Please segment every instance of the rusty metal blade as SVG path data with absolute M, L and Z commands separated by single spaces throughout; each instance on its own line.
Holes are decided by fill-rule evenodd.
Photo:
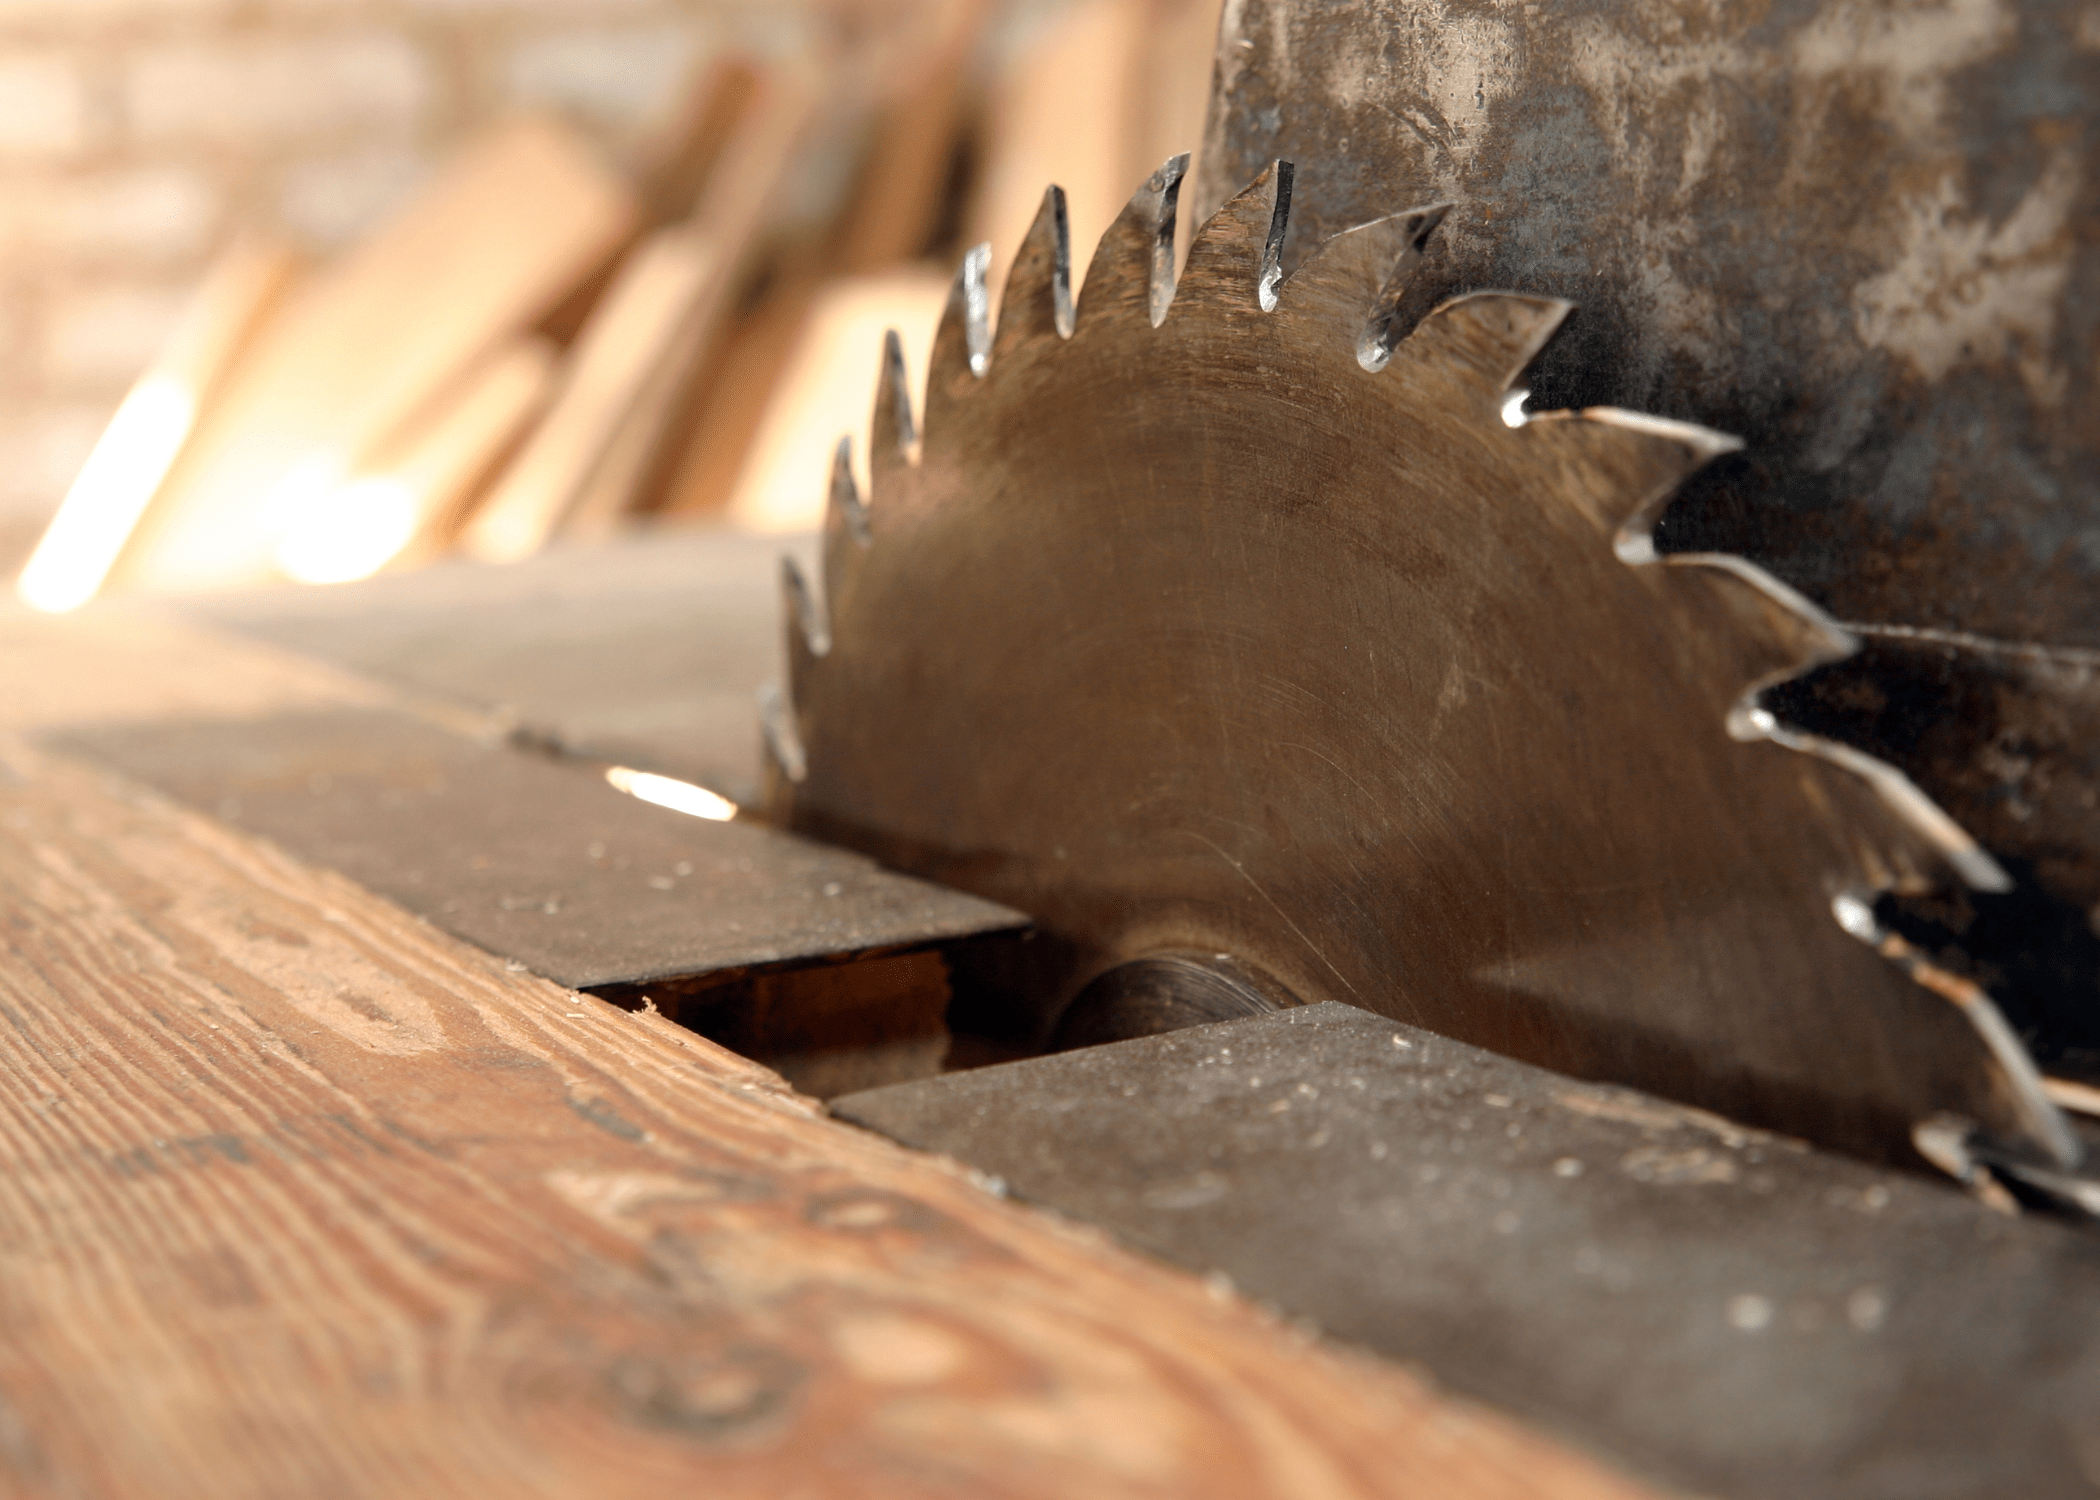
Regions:
M 1607 410 L 1527 416 L 1514 386 L 1572 309 L 1562 298 L 1476 293 L 1437 308 L 1374 371 L 1360 358 L 1367 306 L 1337 297 L 1261 297 L 1281 218 L 1280 174 L 1215 218 L 1163 320 L 1157 250 L 1172 181 L 1148 181 L 1097 249 L 1074 336 L 975 380 L 912 462 L 879 471 L 872 542 L 838 595 L 829 653 L 791 659 L 792 774 L 771 784 L 775 820 L 1036 916 L 1035 970 L 1007 994 L 1013 1036 L 1040 1046 L 1062 1010 L 1106 972 L 1169 950 L 1224 954 L 1298 1001 L 1343 1000 L 1547 1067 L 1628 1084 L 1838 1147 L 1920 1167 L 1912 1127 L 1949 1110 L 2049 1159 L 2061 1156 L 2053 1105 L 2002 1066 L 1998 1044 L 1840 924 L 1835 902 L 1997 874 L 1979 848 L 1894 769 L 1759 719 L 1756 693 L 1850 644 L 1791 590 L 1714 557 L 1665 564 L 1645 538 L 1673 488 L 1735 441 L 1693 425 Z

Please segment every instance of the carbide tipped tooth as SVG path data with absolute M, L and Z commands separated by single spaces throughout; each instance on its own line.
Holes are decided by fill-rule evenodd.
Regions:
M 775 767 L 790 783 L 802 783 L 808 776 L 807 756 L 796 721 L 794 707 L 778 683 L 769 683 L 760 688 L 758 698 L 762 743 Z
M 1291 161 L 1276 160 L 1196 231 L 1175 296 L 1185 304 L 1203 304 L 1233 307 L 1253 303 L 1267 312 L 1277 305 L 1277 287 L 1281 279 L 1281 252 L 1288 223 L 1294 170 Z
M 1351 330 L 1359 363 L 1368 371 L 1382 369 L 1406 330 L 1401 323 L 1401 302 L 1433 235 L 1453 205 L 1438 203 L 1403 211 L 1333 235 L 1316 248 L 1280 289 L 1280 300 L 1297 312 L 1329 315 L 1337 326 Z
M 1394 351 L 1435 365 L 1475 385 L 1489 404 L 1497 405 L 1550 340 L 1575 305 L 1565 300 L 1500 293 L 1473 293 L 1453 299 L 1434 309 Z
M 781 573 L 784 604 L 793 627 L 793 633 L 810 655 L 821 658 L 829 653 L 832 644 L 828 616 L 823 602 L 809 586 L 799 566 L 792 557 L 783 555 Z
M 942 432 L 949 405 L 964 398 L 989 367 L 990 341 L 987 277 L 991 246 L 982 243 L 966 253 L 956 273 L 934 340 L 929 366 L 924 427 L 929 436 Z
M 1021 345 L 1070 338 L 1075 321 L 1071 284 L 1067 211 L 1064 190 L 1054 185 L 1047 189 L 1039 212 L 1016 254 L 1006 280 L 992 352 L 994 366 L 1009 359 Z
M 884 475 L 909 465 L 917 438 L 908 379 L 900 337 L 893 328 L 885 333 L 879 382 L 870 430 L 869 461 L 875 496 L 880 498 Z
M 1163 322 L 1174 295 L 1174 240 L 1178 192 L 1190 158 L 1185 152 L 1168 160 L 1140 187 L 1097 244 L 1080 295 L 1075 326 L 1082 328 L 1119 312 L 1142 313 L 1155 329 Z

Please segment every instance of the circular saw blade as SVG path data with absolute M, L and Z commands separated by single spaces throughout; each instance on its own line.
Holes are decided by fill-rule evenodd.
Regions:
M 1733 442 L 1689 425 L 1605 410 L 1525 416 L 1516 382 L 1570 309 L 1560 301 L 1488 293 L 1457 299 L 1396 338 L 1393 309 L 1440 211 L 1405 213 L 1328 240 L 1287 283 L 1277 276 L 1290 176 L 1281 162 L 1198 231 L 1177 285 L 1171 256 L 1178 160 L 1154 175 L 1100 242 L 1074 313 L 1055 189 L 1011 273 L 995 337 L 985 328 L 982 255 L 966 263 L 935 346 L 922 441 L 892 339 L 871 439 L 872 494 L 863 507 L 840 452 L 820 591 L 789 576 L 791 692 L 771 719 L 778 821 L 1034 914 L 1041 928 L 1017 1004 L 1041 1038 L 1073 995 L 1104 971 L 1160 953 L 1220 953 L 1299 1001 L 1340 1000 L 1570 1074 L 1640 1086 L 1747 1122 L 1882 1157 L 1908 1157 L 1914 1121 L 1947 1110 L 2059 1155 L 2065 1139 L 2024 1064 L 1840 925 L 1880 891 L 1943 877 L 2002 880 L 1988 858 L 1892 768 L 1782 727 L 1756 705 L 1758 688 L 1852 649 L 1848 638 L 1796 595 L 1738 559 L 1656 557 L 1648 532 L 1676 484 Z

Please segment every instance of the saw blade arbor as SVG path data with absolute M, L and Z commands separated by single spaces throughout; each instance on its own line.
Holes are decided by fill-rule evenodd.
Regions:
M 1079 992 L 1133 966 L 1215 961 L 1272 1001 L 1339 1000 L 1546 1067 L 1653 1090 L 1746 1121 L 1883 1157 L 1907 1154 L 1915 1121 L 1948 1110 L 2058 1159 L 2073 1150 L 2017 1046 L 1909 979 L 1851 932 L 1878 892 L 1944 878 L 2002 882 L 1990 860 L 1892 768 L 1783 727 L 1758 706 L 1758 689 L 1851 650 L 1847 636 L 1783 586 L 1738 559 L 1656 555 L 1649 532 L 1675 486 L 1734 442 L 1701 428 L 1609 410 L 1523 415 L 1519 378 L 1571 308 L 1560 301 L 1486 293 L 1446 303 L 1401 337 L 1398 297 L 1442 210 L 1407 212 L 1332 238 L 1281 279 L 1290 169 L 1280 162 L 1200 228 L 1177 284 L 1171 252 L 1179 160 L 1154 175 L 1102 239 L 1073 306 L 1061 198 L 1053 188 L 1007 282 L 996 333 L 986 327 L 983 253 L 965 263 L 935 345 L 921 436 L 894 338 L 886 347 L 863 506 L 840 450 L 818 589 L 789 572 L 791 689 L 769 717 L 777 821 L 1033 914 L 1041 927 L 1009 1003 L 1040 1046 Z

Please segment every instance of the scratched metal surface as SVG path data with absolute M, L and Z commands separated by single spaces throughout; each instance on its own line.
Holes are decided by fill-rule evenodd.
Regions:
M 1670 515 L 1664 546 L 1737 551 L 1768 566 L 1843 617 L 2058 644 L 2100 646 L 2100 11 L 2068 0 L 1722 0 L 1696 7 L 1659 0 L 1579 0 L 1523 6 L 1474 0 L 1227 0 L 1212 121 L 1187 206 L 1206 215 L 1275 155 L 1296 161 L 1298 187 L 1287 264 L 1332 231 L 1428 198 L 1458 202 L 1417 282 L 1421 302 L 1487 287 L 1568 296 L 1582 309 L 1534 373 L 1535 406 L 1614 404 L 1695 421 L 1744 437 L 1748 449 L 1695 482 Z
M 1133 1244 L 1232 1282 L 1332 1335 L 1423 1366 L 1450 1388 L 1506 1407 L 1693 1492 L 1751 1500 L 1946 1500 L 1959 1496 L 2084 1497 L 2100 1479 L 2100 1238 L 2055 1222 L 2001 1217 L 1946 1186 L 1829 1156 L 1643 1095 L 1580 1083 L 1340 1005 L 1324 1004 L 862 1093 L 833 1101 L 833 1114 L 997 1174 L 1016 1195 L 1106 1226 Z

